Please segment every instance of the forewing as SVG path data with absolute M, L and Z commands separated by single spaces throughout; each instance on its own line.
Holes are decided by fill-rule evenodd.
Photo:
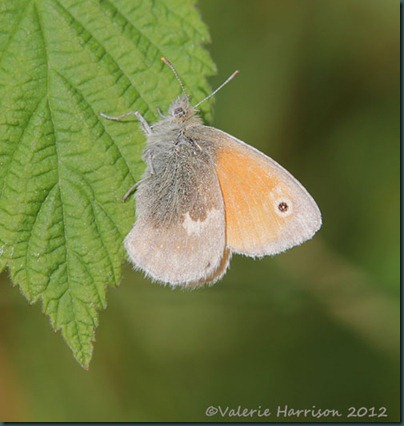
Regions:
M 234 252 L 250 256 L 259 256 L 275 254 L 302 243 L 312 237 L 321 226 L 321 214 L 317 205 L 305 188 L 288 172 L 273 160 L 249 145 L 217 129 L 206 127 L 204 139 L 215 141 L 215 165 L 225 205 L 226 219 L 226 234 L 227 246 Z

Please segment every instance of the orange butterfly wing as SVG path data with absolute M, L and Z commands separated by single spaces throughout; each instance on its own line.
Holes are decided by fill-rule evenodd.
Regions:
M 261 256 L 275 254 L 302 243 L 313 236 L 321 226 L 321 214 L 314 200 L 304 188 L 293 176 L 274 161 L 254 148 L 220 130 L 208 127 L 207 133 L 216 147 L 215 167 L 219 180 L 225 207 L 226 233 L 226 245 L 234 252 L 250 256 Z

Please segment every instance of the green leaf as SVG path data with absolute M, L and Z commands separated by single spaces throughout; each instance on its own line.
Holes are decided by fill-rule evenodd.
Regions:
M 157 118 L 156 107 L 165 109 L 181 89 L 173 74 L 159 59 L 164 55 L 175 64 L 190 93 L 200 99 L 209 92 L 205 77 L 214 73 L 214 66 L 208 54 L 200 45 L 208 41 L 208 32 L 191 0 L 113 0 L 3 0 L 0 6 L 0 270 L 8 266 L 13 281 L 30 302 L 42 301 L 43 310 L 49 317 L 54 329 L 60 330 L 78 362 L 87 369 L 92 353 L 92 344 L 98 321 L 98 310 L 106 307 L 106 285 L 117 286 L 121 278 L 121 263 L 125 257 L 122 242 L 134 222 L 134 205 L 130 202 L 123 204 L 121 200 L 124 193 L 140 177 L 144 167 L 140 157 L 145 139 L 135 119 L 125 123 L 109 122 L 98 115 L 100 111 L 113 115 L 138 110 L 151 122 Z

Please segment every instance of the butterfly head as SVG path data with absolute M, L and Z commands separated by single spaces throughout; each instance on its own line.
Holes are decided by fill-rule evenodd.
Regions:
M 198 111 L 191 105 L 189 100 L 189 96 L 184 94 L 178 97 L 171 105 L 168 112 L 168 115 L 171 120 L 181 123 L 189 123 L 193 119 L 197 120 L 199 123 L 199 119 L 195 117 L 197 115 Z

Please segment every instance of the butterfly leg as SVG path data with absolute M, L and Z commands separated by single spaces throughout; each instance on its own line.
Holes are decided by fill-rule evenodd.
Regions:
M 160 117 L 162 118 L 166 118 L 166 116 L 164 115 L 159 107 L 157 107 L 157 111 Z
M 109 120 L 120 121 L 125 118 L 131 115 L 135 115 L 137 117 L 141 124 L 143 130 L 145 134 L 151 134 L 152 130 L 148 123 L 138 111 L 131 111 L 118 116 L 110 116 L 100 112 L 99 115 Z
M 147 179 L 152 175 L 154 175 L 154 170 L 152 162 L 152 155 L 150 152 L 146 151 L 145 156 L 145 160 L 149 169 L 150 175 L 140 180 L 133 185 L 125 194 L 122 199 L 122 202 L 126 202 L 126 201 L 131 194 L 136 190 L 140 183 L 141 183 Z
M 137 110 L 135 113 L 135 114 L 138 119 L 140 122 L 142 127 L 145 134 L 148 135 L 153 133 L 151 128 L 147 122 L 143 117 Z
M 142 178 L 141 180 L 135 183 L 125 194 L 122 199 L 122 202 L 126 202 L 126 201 L 131 194 L 135 191 L 138 186 L 143 180 Z

